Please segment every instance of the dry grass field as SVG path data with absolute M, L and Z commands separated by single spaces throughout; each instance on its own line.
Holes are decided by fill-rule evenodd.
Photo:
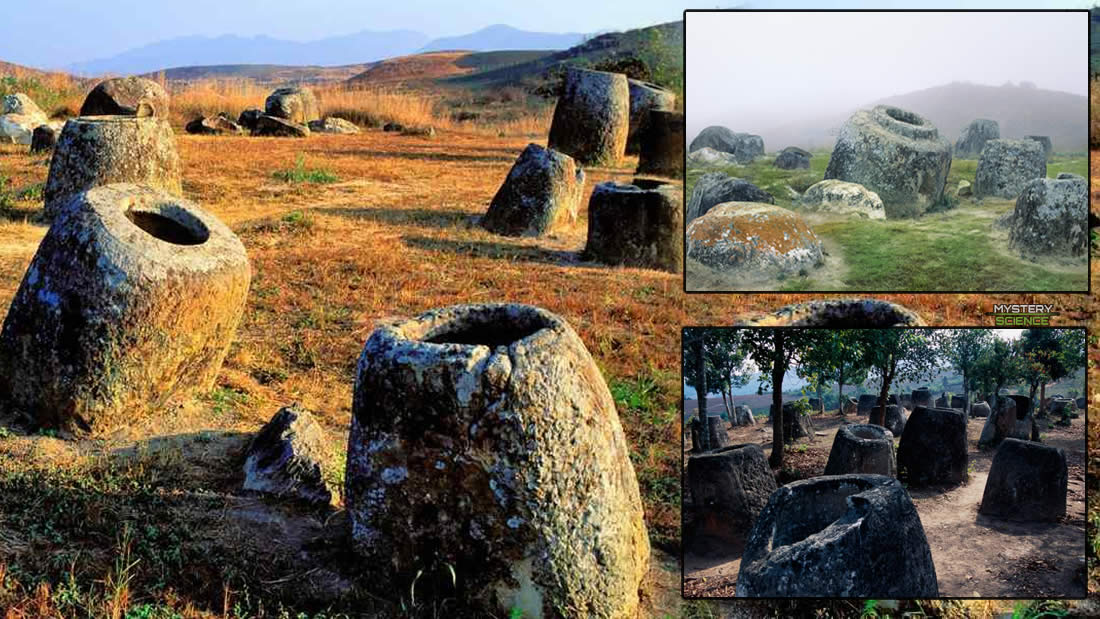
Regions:
M 579 260 L 587 229 L 584 214 L 572 228 L 552 238 L 519 240 L 495 236 L 471 224 L 485 209 L 519 152 L 530 141 L 544 143 L 549 114 L 539 109 L 513 124 L 470 126 L 440 116 L 435 102 L 378 92 L 321 95 L 330 109 L 351 106 L 403 122 L 433 124 L 439 131 L 432 139 L 368 130 L 358 136 L 314 136 L 306 140 L 177 135 L 187 196 L 225 221 L 242 239 L 252 260 L 253 278 L 246 314 L 214 391 L 135 422 L 127 434 L 74 443 L 47 436 L 0 435 L 0 605 L 10 617 L 67 616 L 156 617 L 295 616 L 298 608 L 325 617 L 352 608 L 369 616 L 455 616 L 445 595 L 434 598 L 369 578 L 370 566 L 356 565 L 339 540 L 342 512 L 316 514 L 239 493 L 241 452 L 249 437 L 283 405 L 297 401 L 316 412 L 334 444 L 328 474 L 340 480 L 356 359 L 376 320 L 456 303 L 510 301 L 539 305 L 565 317 L 577 330 L 611 385 L 632 450 L 658 564 L 646 586 L 646 607 L 653 616 L 678 616 L 680 521 L 679 337 L 681 324 L 726 325 L 815 295 L 683 295 L 681 276 L 642 269 L 612 268 Z M 0 318 L 46 229 L 40 201 L 49 161 L 18 146 L 1 146 L 0 168 L 13 201 L 0 212 Z M 1056 325 L 1094 325 L 1095 301 L 1086 295 L 972 295 L 884 295 L 918 312 L 931 325 L 988 324 L 992 302 L 1054 302 L 1060 313 Z M 176 93 L 175 110 L 229 111 L 262 104 L 262 94 L 244 88 L 235 95 L 223 85 L 205 93 Z M 306 170 L 321 170 L 337 178 L 330 183 L 287 183 L 272 176 L 300 161 Z M 621 168 L 588 170 L 587 190 L 606 180 L 629 181 L 636 161 L 628 159 Z M 691 604 L 682 611 L 688 616 L 715 616 L 713 606 Z M 987 616 L 1002 605 L 975 604 L 975 616 Z M 1100 351 L 1090 339 L 1090 384 Z M 1095 592 L 1099 575 L 1094 566 L 1089 588 Z M 1092 512 L 1090 536 L 1100 516 Z

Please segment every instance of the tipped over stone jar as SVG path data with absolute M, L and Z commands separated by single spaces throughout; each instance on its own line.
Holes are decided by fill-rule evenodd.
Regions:
M 562 318 L 536 307 L 512 304 L 452 306 L 378 327 L 367 340 L 358 364 L 346 469 L 346 499 L 355 551 L 389 578 L 409 584 L 418 572 L 450 566 L 457 575 L 457 596 L 464 602 L 494 614 L 518 609 L 526 616 L 632 617 L 637 611 L 639 583 L 648 568 L 649 548 L 639 490 L 614 402 L 599 370 L 576 333 Z

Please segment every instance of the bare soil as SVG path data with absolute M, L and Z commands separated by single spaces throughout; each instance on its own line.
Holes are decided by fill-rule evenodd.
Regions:
M 1069 467 L 1069 485 L 1066 516 L 1054 523 L 1013 522 L 982 516 L 978 512 L 994 451 L 979 451 L 977 444 L 985 419 L 971 418 L 968 427 L 970 480 L 958 486 L 909 489 L 931 547 L 941 597 L 998 598 L 1082 597 L 1086 594 L 1085 477 L 1086 453 L 1085 419 L 1081 417 L 1067 427 L 1054 426 L 1047 420 L 1040 420 L 1042 443 L 1065 449 Z M 733 545 L 718 556 L 701 556 L 692 552 L 685 536 L 684 593 L 686 597 L 734 597 L 743 545 Z M 845 423 L 867 423 L 865 418 L 827 414 L 812 417 L 817 435 L 811 443 L 796 442 L 784 453 L 784 468 L 776 474 L 780 485 L 799 479 L 822 475 L 836 430 Z M 771 453 L 771 424 L 758 422 L 756 426 L 736 427 L 727 432 L 732 444 L 756 443 Z M 691 520 L 691 499 L 685 487 L 684 518 L 688 527 Z M 684 449 L 691 450 L 689 439 Z

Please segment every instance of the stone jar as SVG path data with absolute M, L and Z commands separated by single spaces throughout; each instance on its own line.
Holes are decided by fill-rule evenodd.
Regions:
M 378 327 L 368 339 L 358 363 L 346 471 L 346 505 L 351 519 L 353 548 L 367 561 L 406 586 L 418 571 L 452 565 L 458 577 L 458 596 L 466 603 L 503 615 L 517 608 L 527 616 L 628 617 L 637 612 L 639 583 L 648 569 L 649 547 L 638 486 L 614 402 L 599 370 L 575 331 L 560 317 L 536 307 L 512 304 L 452 306 Z

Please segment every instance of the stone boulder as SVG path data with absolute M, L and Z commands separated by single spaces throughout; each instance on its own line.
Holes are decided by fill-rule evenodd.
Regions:
M 974 403 L 971 407 L 970 415 L 974 417 L 989 417 L 991 412 L 989 404 L 983 401 L 979 401 Z
M 80 110 L 80 116 L 153 116 L 163 119 L 169 118 L 170 106 L 169 95 L 161 85 L 154 81 L 139 77 L 110 78 L 98 84 L 87 96 Z
M 733 426 L 755 425 L 756 421 L 751 408 L 746 405 L 737 405 L 734 410 L 734 418 L 732 421 Z
M 964 180 L 960 180 L 957 186 L 956 191 L 956 195 L 959 197 L 968 197 L 972 195 L 972 184 L 968 181 Z
M 49 152 L 53 150 L 57 143 L 62 127 L 56 124 L 42 124 L 35 128 L 32 134 L 32 140 L 30 146 L 30 152 L 33 154 Z
M 791 146 L 784 149 L 777 156 L 773 163 L 774 167 L 787 170 L 800 169 L 809 169 L 812 154 L 807 151 L 800 148 Z
M 311 89 L 304 87 L 285 87 L 274 90 L 266 99 L 264 115 L 285 120 L 298 125 L 306 125 L 311 121 L 319 120 L 321 118 L 319 102 Z
M 0 333 L 0 400 L 9 412 L 18 411 L 29 418 L 34 427 L 55 429 L 74 434 L 104 434 L 163 414 L 171 398 L 210 391 L 243 313 L 251 274 L 246 250 L 229 228 L 196 205 L 164 191 L 128 184 L 102 186 L 68 198 L 42 241 L 11 304 Z
M 264 115 L 264 111 L 254 108 L 242 111 L 239 116 L 237 122 L 240 126 L 249 131 L 254 131 L 258 123 L 260 117 Z
M 1056 521 L 1066 515 L 1066 507 L 1068 484 L 1068 471 L 1066 455 L 1062 449 L 1007 437 L 998 448 L 993 458 L 979 510 L 980 514 L 1003 519 L 1021 521 Z
M 1038 436 L 1038 428 L 1035 423 L 1032 402 L 1028 396 L 1018 395 L 1002 395 L 997 400 L 998 404 L 997 409 L 991 412 L 984 425 L 979 440 L 979 447 L 985 449 L 996 447 L 1006 438 L 1016 438 L 1022 440 L 1036 440 Z
M 886 219 L 886 213 L 883 203 L 877 194 L 858 184 L 834 179 L 819 181 L 807 189 L 798 202 L 806 211 L 836 214 L 853 215 L 870 219 Z
M 584 609 L 586 616 L 629 617 L 638 612 L 640 581 L 647 574 L 650 550 L 639 489 L 613 399 L 600 370 L 573 329 L 562 318 L 536 307 L 512 304 L 458 306 L 434 310 L 413 319 L 379 325 L 365 344 L 356 372 L 346 470 L 345 503 L 351 525 L 352 549 L 395 582 L 410 582 L 425 565 L 448 563 L 459 579 L 460 602 L 486 614 L 552 616 L 564 609 Z
M 587 240 L 583 254 L 585 259 L 598 261 L 606 264 L 645 267 L 674 272 L 683 271 L 683 207 L 681 186 L 653 180 L 635 179 L 631 185 L 620 184 L 612 181 L 600 184 L 593 190 L 588 207 L 588 227 Z
M 1024 139 L 1036 141 L 1043 147 L 1044 157 L 1047 161 L 1051 160 L 1053 153 L 1053 147 L 1051 139 L 1049 136 L 1034 135 L 1026 135 Z
M 48 124 L 48 119 L 46 115 L 29 96 L 21 93 L 16 93 L 4 96 L 0 110 L 0 143 L 5 142 L 26 145 L 33 145 L 33 133 L 37 127 Z
M 899 478 L 914 486 L 920 486 L 963 483 L 968 477 L 968 459 L 966 429 L 966 420 L 961 412 L 950 409 L 934 408 L 918 405 L 909 417 L 898 447 L 897 458 Z
M 714 556 L 727 554 L 739 547 L 777 486 L 763 450 L 756 443 L 723 447 L 700 455 L 689 456 L 687 463 L 687 483 L 691 496 L 696 525 L 690 531 L 691 536 L 684 544 L 698 554 Z
M 275 415 L 253 438 L 246 452 L 243 489 L 273 495 L 278 497 L 296 499 L 311 503 L 326 504 L 331 503 L 332 493 L 325 480 L 322 464 L 326 456 L 324 432 L 309 411 L 296 405 L 281 408 Z
M 190 134 L 205 135 L 221 135 L 225 134 L 234 135 L 243 135 L 244 131 L 243 127 L 223 114 L 211 117 L 199 117 L 189 122 L 185 127 L 185 131 Z
M 28 95 L 21 93 L 14 93 L 3 97 L 1 114 L 5 115 L 12 114 L 24 116 L 46 116 L 43 111 Z
M 45 211 L 48 216 L 56 215 L 58 204 L 67 202 L 66 198 L 98 186 L 119 183 L 131 183 L 161 190 L 174 195 L 182 195 L 181 165 L 173 132 L 167 120 L 155 117 L 111 116 L 92 116 L 71 119 L 64 125 L 53 154 L 44 191 Z
M 901 305 L 874 299 L 835 299 L 794 304 L 786 306 L 770 314 L 740 321 L 737 326 L 777 326 L 851 328 L 923 326 L 925 322 L 915 313 Z
M 392 122 L 386 122 L 382 128 L 384 132 L 400 132 L 404 131 L 404 126 L 398 123 Z
M 857 473 L 896 476 L 896 468 L 893 435 L 890 431 L 880 426 L 867 424 L 853 424 L 842 426 L 835 436 L 824 472 L 825 476 Z
M 1046 177 L 1046 163 L 1041 144 L 1031 140 L 1018 140 L 996 139 L 987 142 L 980 155 L 973 187 L 973 194 L 978 197 L 1017 198 L 1028 184 L 1037 179 Z
M 630 99 L 627 78 L 621 74 L 587 70 L 570 67 L 566 71 L 563 93 L 557 101 L 548 138 L 548 147 L 574 157 L 581 165 L 592 166 L 616 165 L 624 155 L 630 126 Z
M 575 222 L 584 189 L 585 174 L 570 156 L 531 143 L 527 146 L 517 159 L 491 203 L 486 214 L 480 221 L 480 225 L 491 232 L 508 236 L 543 236 Z
M 900 405 L 893 404 L 886 406 L 883 422 L 883 426 L 893 434 L 893 436 L 899 437 L 903 436 L 907 420 L 906 410 Z
M 255 127 L 252 131 L 251 135 L 255 136 L 270 137 L 283 137 L 302 138 L 309 137 L 311 132 L 306 125 L 300 124 L 278 117 L 267 115 L 262 115 L 257 119 Z
M 710 147 L 704 147 L 697 150 L 693 151 L 687 156 L 687 160 L 690 165 L 698 167 L 741 165 L 734 154 L 720 151 Z
M 1075 400 L 1066 398 L 1056 398 L 1051 400 L 1050 405 L 1048 409 L 1051 416 L 1056 416 L 1064 418 L 1077 418 L 1077 408 Z
M 1087 256 L 1089 240 L 1088 225 L 1089 198 L 1087 181 L 1080 176 L 1056 179 L 1034 179 L 1025 185 L 1017 198 L 1010 224 L 1009 235 L 1009 246 L 1026 256 L 1050 256 L 1076 258 Z
M 406 136 L 426 137 L 430 138 L 436 136 L 436 129 L 432 126 L 405 126 L 400 131 L 401 135 Z
M 344 135 L 352 135 L 361 133 L 360 127 L 349 121 L 341 118 L 328 116 L 323 119 L 310 121 L 307 125 L 311 132 Z
M 941 200 L 951 163 L 952 146 L 928 120 L 912 112 L 891 106 L 880 105 L 870 110 L 859 110 L 843 125 L 837 138 L 824 178 L 857 183 L 876 193 L 884 203 L 888 216 L 904 216 L 923 213 Z
M 711 172 L 703 175 L 695 182 L 688 203 L 686 213 L 686 221 L 690 224 L 693 220 L 706 214 L 712 208 L 720 204 L 732 202 L 748 202 L 774 204 L 775 200 L 773 196 L 750 182 L 718 172 Z
M 783 402 L 782 412 L 783 414 L 783 421 L 784 443 L 788 444 L 800 439 L 804 439 L 809 442 L 814 441 L 815 432 L 814 425 L 810 414 L 802 414 L 796 411 L 794 401 Z M 775 414 L 774 404 L 770 408 L 770 416 Z
M 1075 402 L 1077 409 L 1081 410 L 1085 410 L 1087 408 L 1086 403 L 1086 398 L 1083 396 L 1076 398 Z
M 654 111 L 674 111 L 677 97 L 674 92 L 658 85 L 634 79 L 628 79 L 629 103 L 629 130 L 625 150 L 625 154 L 638 154 L 642 149 L 641 131 L 648 123 L 650 113 Z M 680 129 L 680 149 L 682 166 L 683 138 L 682 119 Z
M 913 391 L 911 395 L 911 399 L 914 409 L 921 406 L 931 408 L 934 406 L 933 398 L 931 390 L 927 387 L 922 387 Z
M 824 261 L 823 244 L 803 218 L 795 212 L 770 204 L 743 202 L 728 202 L 712 208 L 703 215 L 691 221 L 687 228 L 687 255 L 704 265 L 748 278 L 764 278 L 795 276 L 805 273 L 821 265 Z
M 644 126 L 639 131 L 639 163 L 636 173 L 662 176 L 682 180 L 684 173 L 684 154 L 685 126 L 683 113 L 655 110 L 648 113 Z
M 918 514 L 906 491 L 896 479 L 880 475 L 852 474 L 820 477 L 794 482 L 775 490 L 752 528 L 742 557 L 736 584 L 736 596 L 777 598 L 800 597 L 925 598 L 939 597 L 939 590 L 931 552 Z
M 736 133 L 725 127 L 717 126 L 710 126 L 701 131 L 691 143 L 688 150 L 692 152 L 708 147 L 718 151 L 732 154 L 737 162 L 741 164 L 750 163 L 756 158 L 765 155 L 764 142 L 760 136 L 746 133 Z
M 954 155 L 961 159 L 970 159 L 977 158 L 980 154 L 987 141 L 1000 138 L 999 124 L 995 120 L 977 119 L 964 128 L 954 147 Z

